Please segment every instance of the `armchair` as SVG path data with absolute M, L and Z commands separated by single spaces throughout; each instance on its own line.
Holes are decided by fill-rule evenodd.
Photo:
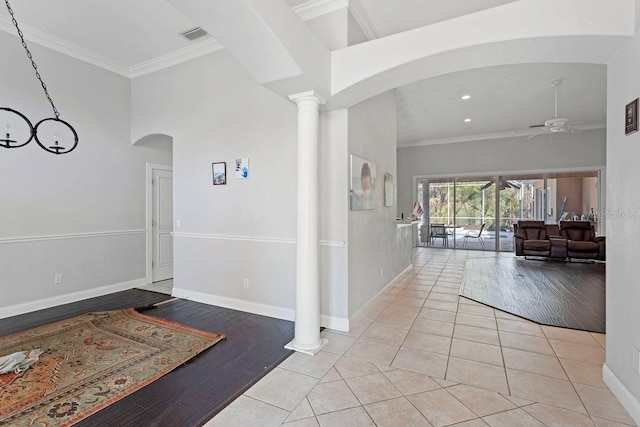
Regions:
M 590 259 L 602 261 L 606 261 L 606 239 L 604 236 L 596 237 L 593 225 L 588 221 L 562 221 L 560 224 L 560 231 L 561 237 L 567 239 L 567 255 L 569 258 L 584 259 Z
M 547 228 L 543 221 L 520 221 L 514 225 L 514 230 L 515 252 L 516 256 L 537 256 L 548 257 L 551 253 L 551 241 L 548 239 Z

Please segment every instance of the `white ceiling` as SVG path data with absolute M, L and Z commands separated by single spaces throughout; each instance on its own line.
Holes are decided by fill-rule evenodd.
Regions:
M 554 117 L 553 80 L 563 79 L 559 90 L 559 115 L 573 122 L 588 122 L 591 127 L 605 122 L 606 86 L 606 67 L 602 65 L 570 64 L 524 64 L 466 71 L 442 76 L 415 83 L 398 89 L 398 141 L 400 146 L 468 140 L 476 136 L 502 136 L 526 132 L 530 126 Z M 135 75 L 142 70 L 150 70 L 188 58 L 192 55 L 221 48 L 211 36 L 191 42 L 179 34 L 199 25 L 164 0 L 14 0 L 11 5 L 27 39 L 78 57 L 125 75 Z M 308 13 L 315 5 L 320 10 L 327 10 L 327 3 L 335 2 L 336 7 L 347 4 L 368 37 L 381 37 L 508 3 L 512 0 L 285 0 L 295 11 Z M 16 34 L 3 6 L 0 10 L 0 29 Z M 459 100 L 464 93 L 473 97 L 467 101 Z M 464 118 L 471 118 L 471 123 L 464 123 Z
M 577 129 L 589 129 L 604 127 L 606 99 L 606 66 L 594 64 L 579 64 L 546 63 L 500 66 L 458 72 L 428 79 L 405 86 L 397 89 L 398 131 L 399 143 L 404 146 L 468 140 L 483 138 L 529 135 L 540 130 L 529 126 L 543 124 L 547 119 L 555 118 L 555 93 L 551 83 L 557 80 L 563 81 L 558 87 L 558 117 L 566 118 Z M 470 99 L 462 100 L 461 95 L 471 95 Z M 472 119 L 465 124 L 465 119 Z

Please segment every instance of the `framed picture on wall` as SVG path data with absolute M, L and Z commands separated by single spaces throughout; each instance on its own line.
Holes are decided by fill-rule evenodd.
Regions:
M 393 206 L 394 186 L 393 175 L 389 173 L 384 173 L 384 206 L 388 207 Z
M 237 179 L 248 179 L 249 177 L 249 159 L 247 158 L 239 158 L 235 160 L 235 174 Z
M 226 162 L 218 162 L 212 163 L 213 177 L 213 185 L 226 185 L 227 181 L 226 170 Z
M 376 164 L 351 154 L 350 159 L 350 204 L 351 210 L 372 210 L 376 208 Z
M 638 103 L 639 101 L 637 97 L 635 100 L 626 105 L 625 112 L 625 134 L 627 135 L 636 132 L 638 129 Z

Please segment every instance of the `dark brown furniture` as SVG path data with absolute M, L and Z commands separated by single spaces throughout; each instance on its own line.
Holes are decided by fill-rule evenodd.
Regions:
M 515 254 L 518 256 L 527 256 L 548 257 L 552 256 L 552 241 L 550 237 L 560 238 L 560 234 L 556 225 L 552 224 L 546 224 L 542 221 L 519 221 L 514 226 Z M 554 240 L 553 251 L 554 257 L 566 257 L 566 253 L 562 253 L 563 244 L 561 240 Z
M 604 236 L 596 237 L 593 225 L 588 221 L 562 221 L 560 224 L 560 233 L 561 237 L 567 240 L 567 255 L 569 258 L 582 259 L 587 259 L 605 261 L 606 257 L 606 239 Z
M 566 260 L 567 256 L 567 239 L 555 236 L 550 236 L 549 239 L 551 243 L 550 257 L 556 259 Z

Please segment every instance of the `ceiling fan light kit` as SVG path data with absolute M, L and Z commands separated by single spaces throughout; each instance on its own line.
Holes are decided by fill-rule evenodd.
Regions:
M 558 132 L 563 132 L 567 129 L 565 127 L 568 122 L 568 119 L 564 118 L 556 118 L 554 119 L 550 119 L 545 121 L 544 126 L 550 129 L 548 130 L 553 133 Z

